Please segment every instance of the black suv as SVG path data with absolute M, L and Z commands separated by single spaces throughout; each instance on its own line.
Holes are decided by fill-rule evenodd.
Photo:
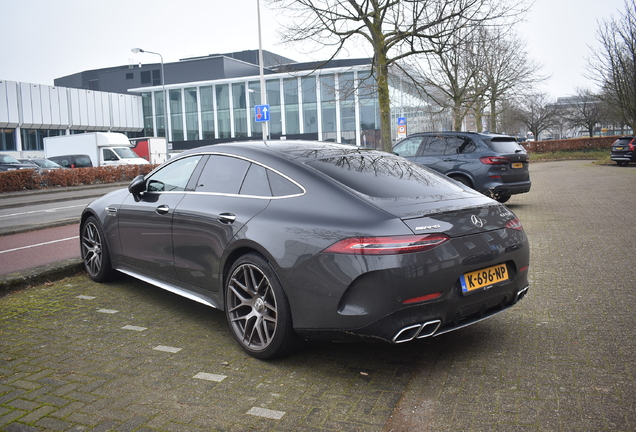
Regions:
M 620 166 L 626 166 L 630 162 L 636 162 L 636 136 L 624 136 L 619 138 L 612 144 L 611 151 L 611 160 L 616 162 Z
M 409 159 L 418 164 L 433 169 L 502 203 L 508 201 L 512 195 L 529 192 L 531 185 L 528 167 L 528 156 L 524 148 L 512 136 L 467 132 L 431 132 L 414 134 L 397 143 L 393 149 L 394 153 Z

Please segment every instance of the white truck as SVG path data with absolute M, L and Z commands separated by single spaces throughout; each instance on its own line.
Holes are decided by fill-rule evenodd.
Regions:
M 89 155 L 93 166 L 133 164 L 148 164 L 149 162 L 141 158 L 131 150 L 131 145 L 127 136 L 121 133 L 103 132 L 95 132 L 93 133 L 88 133 L 50 137 L 44 137 L 44 156 L 47 158 L 72 155 Z

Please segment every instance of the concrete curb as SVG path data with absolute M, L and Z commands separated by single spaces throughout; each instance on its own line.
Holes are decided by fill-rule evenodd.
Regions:
M 39 285 L 49 281 L 54 281 L 74 275 L 84 270 L 83 261 L 79 258 L 74 258 L 22 271 L 0 276 L 0 296 L 34 285 Z

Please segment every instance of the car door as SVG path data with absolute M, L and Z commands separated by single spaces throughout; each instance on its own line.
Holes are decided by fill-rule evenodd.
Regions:
M 446 147 L 446 141 L 444 136 L 433 135 L 435 136 L 425 136 L 417 154 L 413 161 L 420 165 L 433 169 L 444 174 L 448 169 L 448 164 L 443 161 Z
M 269 203 L 272 195 L 264 167 L 241 158 L 224 155 L 210 155 L 196 183 L 195 191 L 185 195 L 175 211 L 173 226 L 174 261 L 176 272 L 180 280 L 203 290 L 217 291 L 222 284 L 220 263 L 227 245 L 252 217 L 264 210 Z
M 172 238 L 172 231 L 173 219 L 177 206 L 187 194 L 188 184 L 202 157 L 199 155 L 178 159 L 172 163 L 168 164 L 147 178 L 145 192 L 136 197 L 129 194 L 118 210 L 121 247 L 126 262 L 151 275 L 166 278 L 177 279 L 174 267 L 174 248 Z

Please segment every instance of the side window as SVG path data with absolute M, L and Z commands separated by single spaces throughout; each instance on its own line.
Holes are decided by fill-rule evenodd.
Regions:
M 446 137 L 446 142 L 445 155 L 455 155 L 459 153 L 459 148 L 462 143 L 462 142 L 461 138 L 455 137 Z
M 298 186 L 282 176 L 270 170 L 267 170 L 267 174 L 272 192 L 274 197 L 285 196 L 301 194 L 303 191 Z
M 446 145 L 446 140 L 442 137 L 435 136 L 433 137 L 427 137 L 422 155 L 425 156 L 442 155 L 445 153 Z
M 422 137 L 410 137 L 412 138 L 407 138 L 401 141 L 393 148 L 393 152 L 403 157 L 413 157 L 418 154 L 418 150 L 422 141 Z
M 241 195 L 249 195 L 256 196 L 271 197 L 272 195 L 265 167 L 255 164 L 251 164 L 241 187 L 240 192 Z
M 457 149 L 457 153 L 460 154 L 470 153 L 476 151 L 477 148 L 474 142 L 469 138 L 458 138 L 456 139 L 461 140 L 461 142 Z
M 251 163 L 245 160 L 229 156 L 211 155 L 202 171 L 201 175 L 197 183 L 196 192 L 222 193 L 229 194 L 238 194 L 246 174 Z
M 105 148 L 102 150 L 103 154 L 103 160 L 106 161 L 115 161 L 119 160 L 117 156 L 115 155 L 113 151 L 107 148 Z
M 77 156 L 75 159 L 75 166 L 78 167 L 91 167 L 93 166 L 90 157 L 86 156 Z
M 177 160 L 165 166 L 146 180 L 147 191 L 151 192 L 184 191 L 192 174 L 201 158 L 200 154 L 199 156 L 192 156 Z

